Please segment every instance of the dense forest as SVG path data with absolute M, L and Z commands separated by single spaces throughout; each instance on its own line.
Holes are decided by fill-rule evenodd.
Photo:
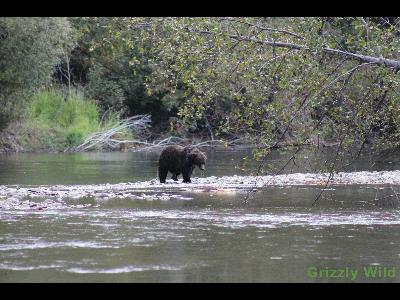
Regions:
M 400 18 L 389 17 L 247 18 L 214 17 L 204 18 L 152 18 L 98 17 L 50 18 L 0 17 L 0 151 L 63 151 L 79 145 L 91 134 L 112 129 L 128 118 L 137 115 L 150 115 L 152 126 L 139 133 L 124 127 L 112 136 L 113 140 L 158 140 L 172 136 L 199 141 L 217 141 L 227 143 L 243 141 L 257 145 L 256 158 L 264 157 L 273 149 L 284 145 L 289 147 L 310 146 L 336 146 L 342 149 L 352 149 L 352 155 L 356 156 L 365 148 L 377 151 L 399 147 L 400 128 L 399 82 L 400 58 Z

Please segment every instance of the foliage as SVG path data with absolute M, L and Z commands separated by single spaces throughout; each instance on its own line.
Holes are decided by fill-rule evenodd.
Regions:
M 27 109 L 27 120 L 33 120 L 39 124 L 41 128 L 53 129 L 62 134 L 62 142 L 59 146 L 63 148 L 75 146 L 82 142 L 84 138 L 90 134 L 112 126 L 119 122 L 118 116 L 114 114 L 108 114 L 103 123 L 100 123 L 99 116 L 99 109 L 93 101 L 85 99 L 76 91 L 69 97 L 65 99 L 62 93 L 59 90 L 51 89 L 39 93 L 34 96 Z
M 255 155 L 260 158 L 265 157 L 273 149 L 282 144 L 297 145 L 322 143 L 339 145 L 338 153 L 351 148 L 355 156 L 366 146 L 378 151 L 399 146 L 400 128 L 399 84 L 400 56 L 400 18 L 363 17 L 273 18 L 256 17 L 170 18 L 81 17 L 77 18 L 0 18 L 0 105 L 0 124 L 9 116 L 20 115 L 24 101 L 34 91 L 50 85 L 51 75 L 68 93 L 49 91 L 39 93 L 28 107 L 32 118 L 50 126 L 57 126 L 68 134 L 62 138 L 66 144 L 75 144 L 110 115 L 116 120 L 121 116 L 150 113 L 154 122 L 173 135 L 204 134 L 220 139 L 245 136 L 259 145 Z M 81 85 L 85 97 L 77 96 L 70 91 Z M 93 103 L 82 98 L 95 99 L 96 109 L 83 108 L 86 103 Z M 81 117 L 76 112 L 77 108 L 87 110 Z
M 10 120 L 20 114 L 23 108 L 25 102 L 34 91 L 50 83 L 55 66 L 60 62 L 60 58 L 71 48 L 73 41 L 73 37 L 69 23 L 65 18 L 40 18 L 18 17 L 0 17 L 0 82 L 0 130 L 5 127 Z
M 141 28 L 147 34 L 143 40 L 151 44 L 153 71 L 148 80 L 148 91 L 167 91 L 172 94 L 183 90 L 185 101 L 179 108 L 178 116 L 187 124 L 195 122 L 199 124 L 209 121 L 220 137 L 227 133 L 246 134 L 261 146 L 257 154 L 260 158 L 280 143 L 302 144 L 311 142 L 318 136 L 335 140 L 345 148 L 361 148 L 370 143 L 377 150 L 399 146 L 399 80 L 396 69 L 385 63 L 379 57 L 396 62 L 400 59 L 399 31 L 398 24 L 382 24 L 373 18 L 225 18 L 155 18 L 131 19 L 127 26 Z M 223 109 L 226 98 L 229 105 Z
M 123 18 L 93 17 L 95 18 L 70 18 L 71 22 L 76 31 L 81 33 L 78 40 L 78 46 L 72 51 L 71 62 L 73 70 L 72 74 L 73 80 L 76 84 L 84 84 L 87 97 L 95 99 L 104 113 L 109 110 L 122 113 L 126 116 L 147 113 L 151 113 L 156 123 L 166 120 L 171 109 L 170 103 L 163 104 L 163 95 L 155 94 L 149 95 L 144 85 L 145 76 L 151 74 L 151 69 L 148 63 L 148 45 L 138 44 L 134 41 L 140 34 L 137 30 L 126 26 Z

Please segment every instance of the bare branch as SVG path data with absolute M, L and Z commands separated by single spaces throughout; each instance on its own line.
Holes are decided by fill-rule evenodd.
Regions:
M 84 151 L 92 148 L 97 145 L 107 144 L 110 145 L 110 141 L 115 142 L 111 139 L 115 134 L 127 128 L 131 128 L 137 132 L 149 127 L 151 120 L 149 115 L 137 115 L 124 120 L 117 125 L 110 129 L 98 132 L 95 133 L 87 137 L 85 141 L 81 144 L 71 149 L 67 149 L 63 152 L 70 151 L 74 152 L 79 151 Z
M 347 57 L 354 60 L 357 60 L 363 63 L 371 63 L 394 69 L 397 71 L 400 70 L 400 61 L 378 57 L 363 55 L 340 50 L 327 47 L 322 48 L 323 53 L 324 52 L 331 55 L 342 56 Z M 315 51 L 315 49 L 311 49 L 303 45 L 290 43 L 270 41 L 266 40 L 258 40 L 254 38 L 235 35 L 228 35 L 229 38 L 241 41 L 247 42 L 251 42 L 256 43 L 262 45 L 267 45 L 273 47 L 287 48 L 296 50 L 300 50 Z M 184 28 L 189 32 L 193 32 L 201 34 L 216 35 L 216 33 L 208 31 L 202 30 L 195 30 L 188 27 Z
M 290 35 L 300 39 L 302 40 L 306 39 L 304 37 L 296 33 L 281 29 L 270 28 L 261 26 L 259 25 L 253 24 L 249 22 L 234 18 L 221 18 L 221 20 L 225 20 L 229 21 L 234 22 L 245 24 L 251 27 L 253 27 L 259 29 L 263 31 L 269 31 L 282 33 Z
M 317 93 L 315 97 L 320 95 L 320 94 L 331 86 L 340 79 L 346 76 L 347 75 L 349 75 L 349 77 L 358 69 L 362 67 L 369 66 L 367 65 L 377 64 L 372 62 L 370 63 L 365 63 L 358 65 L 355 67 L 337 77 L 326 85 Z
M 364 25 L 366 32 L 366 39 L 368 43 L 369 40 L 369 36 L 368 38 L 369 34 L 369 28 L 367 23 L 363 17 L 360 17 L 360 20 L 363 25 Z

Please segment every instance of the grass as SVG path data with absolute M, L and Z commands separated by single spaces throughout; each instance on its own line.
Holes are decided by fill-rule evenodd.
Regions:
M 114 113 L 108 113 L 102 122 L 100 122 L 100 111 L 93 100 L 85 99 L 81 92 L 75 91 L 67 98 L 64 97 L 62 91 L 55 89 L 49 89 L 40 92 L 33 96 L 26 109 L 24 120 L 14 125 L 13 131 L 16 133 L 18 143 L 23 147 L 25 151 L 61 151 L 68 147 L 80 145 L 86 137 L 92 133 L 110 128 L 118 124 L 120 120 L 119 116 Z M 122 133 L 125 137 L 131 137 L 132 133 L 128 130 Z

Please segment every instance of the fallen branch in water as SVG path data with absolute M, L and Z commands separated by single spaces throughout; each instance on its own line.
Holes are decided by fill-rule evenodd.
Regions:
M 131 150 L 136 152 L 143 151 L 155 150 L 174 144 L 183 144 L 181 145 L 189 144 L 193 144 L 192 140 L 171 136 L 170 137 L 160 140 L 155 141 L 152 143 L 143 143 L 149 145 L 146 147 L 141 147 L 135 148 Z M 213 147 L 217 145 L 220 145 L 224 147 L 231 146 L 229 147 L 235 146 L 235 142 L 236 140 L 229 141 L 213 140 L 207 140 L 209 141 L 204 141 L 193 145 L 199 148 L 204 147 Z
M 113 138 L 116 134 L 128 128 L 129 128 L 138 133 L 149 127 L 151 120 L 150 115 L 137 115 L 128 118 L 122 121 L 116 126 L 110 129 L 94 133 L 88 136 L 83 143 L 75 147 L 65 149 L 64 152 L 76 152 L 89 150 L 96 146 L 102 146 L 106 145 L 112 148 L 118 147 L 122 143 L 124 143 L 128 141 L 123 141 Z M 145 143 L 145 142 L 134 140 L 128 142 L 141 143 Z
M 151 126 L 150 125 L 151 119 L 149 115 L 138 115 L 125 119 L 116 126 L 110 129 L 94 133 L 88 136 L 83 143 L 75 147 L 71 147 L 64 150 L 64 152 L 77 152 L 93 150 L 95 148 L 102 148 L 107 147 L 113 149 L 121 149 L 127 145 L 133 145 L 128 149 L 135 152 L 154 150 L 173 144 L 191 144 L 193 141 L 189 139 L 172 136 L 150 142 L 138 139 L 128 140 L 115 138 L 116 134 L 128 128 L 129 128 L 138 133 L 139 133 Z M 234 146 L 239 139 L 228 141 L 214 140 L 204 141 L 194 145 L 198 147 L 214 147 L 215 145 Z

